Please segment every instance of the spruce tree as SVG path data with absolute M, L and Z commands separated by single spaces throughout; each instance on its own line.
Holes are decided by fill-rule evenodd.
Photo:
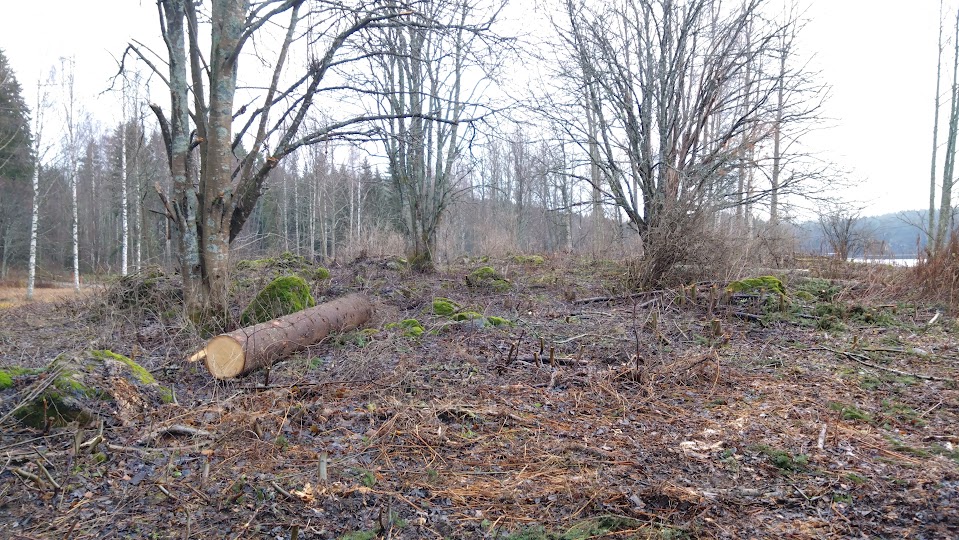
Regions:
M 11 265 L 24 262 L 29 234 L 29 210 L 31 206 L 31 177 L 33 169 L 32 140 L 30 128 L 30 112 L 23 98 L 20 84 L 12 70 L 2 49 L 0 49 L 0 277 L 5 277 Z

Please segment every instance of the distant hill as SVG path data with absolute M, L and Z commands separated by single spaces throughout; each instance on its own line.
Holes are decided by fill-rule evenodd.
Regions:
M 926 222 L 928 210 L 913 210 L 859 218 L 858 227 L 860 232 L 868 238 L 876 242 L 885 242 L 888 255 L 895 257 L 915 257 L 918 252 L 925 247 L 927 237 L 923 229 L 918 226 Z M 818 221 L 808 221 L 799 224 L 799 228 L 803 231 L 801 246 L 804 251 L 811 253 L 827 253 L 829 249 Z M 855 253 L 854 256 L 861 256 L 863 253 Z

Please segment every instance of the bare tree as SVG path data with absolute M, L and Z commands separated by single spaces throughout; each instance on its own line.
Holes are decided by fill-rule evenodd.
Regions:
M 765 0 L 742 0 L 732 3 L 715 0 L 618 0 L 602 3 L 585 0 L 563 0 L 564 17 L 553 22 L 561 41 L 560 76 L 566 78 L 568 102 L 554 117 L 600 171 L 585 178 L 623 213 L 627 221 L 642 237 L 646 246 L 655 239 L 676 236 L 649 233 L 663 224 L 675 232 L 677 227 L 710 225 L 719 211 L 762 201 L 769 203 L 771 218 L 778 219 L 784 195 L 795 193 L 815 174 L 798 171 L 799 163 L 787 167 L 788 149 L 797 138 L 795 125 L 812 120 L 821 97 L 821 85 L 810 84 L 809 72 L 791 65 L 798 20 L 788 12 L 784 21 L 776 22 L 764 15 L 771 8 Z M 768 176 L 768 188 L 757 188 L 751 180 L 754 170 Z M 675 250 L 646 249 L 646 253 L 664 253 L 678 262 L 683 256 Z M 668 272 L 670 263 L 659 267 Z
M 943 43 L 943 0 L 940 0 L 940 14 L 938 39 L 936 83 L 934 105 L 934 124 L 933 128 L 930 187 L 927 234 L 927 249 L 931 251 L 935 243 L 934 233 L 935 229 L 937 170 L 938 139 L 941 104 L 941 86 Z
M 371 62 L 374 91 L 379 96 L 377 113 L 385 119 L 381 123 L 393 186 L 399 198 L 403 216 L 402 224 L 409 244 L 409 258 L 414 268 L 432 269 L 439 223 L 457 187 L 457 161 L 463 150 L 465 130 L 483 113 L 479 95 L 486 84 L 482 79 L 482 60 L 488 47 L 487 34 L 499 10 L 498 5 L 483 10 L 479 2 L 456 0 L 426 0 L 417 4 L 417 12 L 410 12 L 397 22 L 403 23 L 380 28 L 369 40 L 364 52 L 375 56 Z
M 864 248 L 868 236 L 862 228 L 860 221 L 860 210 L 851 209 L 848 205 L 835 204 L 822 209 L 819 216 L 819 224 L 825 240 L 828 244 L 834 256 L 838 259 L 844 261 Z
M 952 224 L 952 203 L 951 198 L 954 181 L 956 159 L 957 141 L 959 141 L 959 10 L 957 10 L 955 25 L 954 45 L 953 76 L 950 98 L 950 103 L 947 138 L 943 168 L 939 211 L 935 228 L 930 230 L 930 242 L 932 254 L 938 252 L 946 242 L 946 238 Z M 931 202 L 934 202 L 934 185 L 931 194 Z
M 165 208 L 178 229 L 178 250 L 187 308 L 192 315 L 226 313 L 230 244 L 239 234 L 263 192 L 269 172 L 297 148 L 340 137 L 365 137 L 375 116 L 359 113 L 311 127 L 304 123 L 319 96 L 345 91 L 341 79 L 328 80 L 332 69 L 346 70 L 361 58 L 346 54 L 345 45 L 369 28 L 386 26 L 415 10 L 417 3 L 369 2 L 361 0 L 211 0 L 210 4 L 183 0 L 159 0 L 158 5 L 166 54 L 161 65 L 149 51 L 135 42 L 127 50 L 151 67 L 170 88 L 171 104 L 168 115 L 158 104 L 150 106 L 158 116 L 167 146 L 174 187 Z M 244 77 L 239 67 L 253 41 L 272 44 L 257 51 L 274 50 L 272 58 L 260 58 L 261 63 L 274 67 L 269 80 L 256 82 L 253 70 Z M 237 91 L 240 86 L 246 104 L 236 108 Z M 203 53 L 203 43 L 213 44 L 208 59 Z M 303 67 L 288 70 L 288 63 Z
M 79 130 L 80 125 L 78 106 L 74 93 L 75 81 L 75 58 L 61 58 L 61 68 L 60 72 L 63 95 L 63 118 L 66 131 L 63 147 L 65 153 L 71 197 L 72 215 L 71 220 L 73 284 L 75 290 L 79 292 L 80 288 L 79 227 L 79 202 L 77 190 L 78 157 L 80 145 Z

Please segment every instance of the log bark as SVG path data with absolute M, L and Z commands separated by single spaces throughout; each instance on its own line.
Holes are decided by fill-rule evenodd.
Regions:
M 269 366 L 321 340 L 333 332 L 353 330 L 371 319 L 373 307 L 368 298 L 360 294 L 354 294 L 266 322 L 217 336 L 208 342 L 206 347 L 191 357 L 191 361 L 205 359 L 206 366 L 212 375 L 218 379 L 227 379 L 247 374 L 257 369 Z

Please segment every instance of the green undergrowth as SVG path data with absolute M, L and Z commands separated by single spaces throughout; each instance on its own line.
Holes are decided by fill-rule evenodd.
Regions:
M 856 421 L 861 421 L 869 423 L 873 421 L 872 417 L 869 413 L 865 412 L 853 405 L 846 404 L 839 402 L 833 402 L 829 404 L 829 408 L 834 411 L 838 412 L 843 420 Z
M 777 449 L 767 445 L 760 444 L 753 447 L 753 449 L 764 455 L 768 459 L 771 464 L 781 471 L 787 473 L 804 471 L 808 465 L 809 461 L 809 456 L 805 454 L 793 454 L 785 450 Z
M 541 265 L 545 263 L 545 257 L 538 255 L 514 255 L 512 258 L 513 262 L 520 264 L 531 265 L 536 266 Z

